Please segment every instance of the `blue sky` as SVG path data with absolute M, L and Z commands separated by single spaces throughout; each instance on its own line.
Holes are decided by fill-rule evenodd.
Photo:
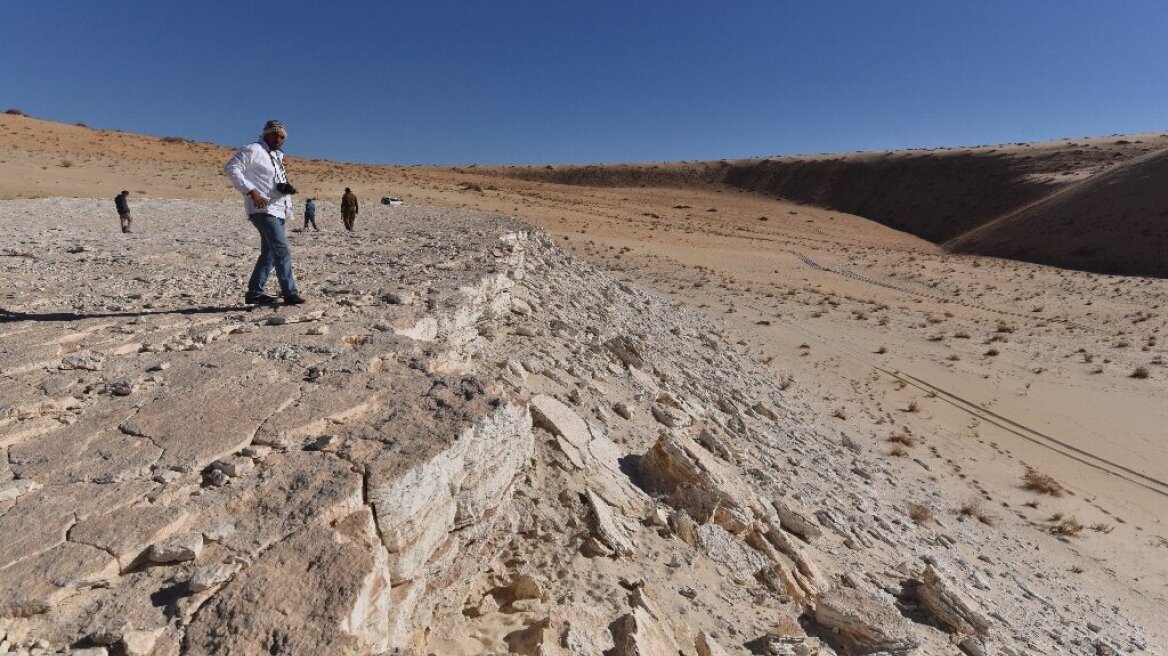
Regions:
M 550 0 L 323 2 L 284 0 L 280 2 L 12 0 L 0 10 L 0 106 L 63 122 L 234 145 L 253 139 L 266 118 L 280 117 L 291 129 L 286 149 L 292 155 L 377 163 L 558 163 L 684 160 L 996 143 L 1168 130 L 1168 2 L 1153 0 L 816 1 Z

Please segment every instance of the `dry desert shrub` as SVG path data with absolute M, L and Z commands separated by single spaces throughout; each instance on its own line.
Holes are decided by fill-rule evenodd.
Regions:
M 995 518 L 985 511 L 983 503 L 980 499 L 971 499 L 962 504 L 958 510 L 959 514 L 964 517 L 973 518 L 988 526 L 993 526 L 995 523 Z
M 73 162 L 70 160 L 62 160 L 59 164 L 60 167 L 65 168 L 69 168 L 73 166 Z
M 1028 466 L 1023 476 L 1024 487 L 1033 491 L 1057 497 L 1062 497 L 1065 493 L 1065 488 L 1054 479 L 1048 475 L 1042 473 L 1032 467 Z
M 916 502 L 907 504 L 907 512 L 909 516 L 915 523 L 920 524 L 926 523 L 932 519 L 933 515 L 930 508 L 922 504 Z
M 479 192 L 483 192 L 483 188 L 477 183 L 464 181 L 459 184 L 462 190 Z
M 890 450 L 889 455 L 896 457 L 904 458 L 909 456 L 909 452 L 902 446 L 897 446 Z
M 1130 377 L 1138 379 L 1144 379 L 1148 378 L 1150 374 L 1148 368 L 1141 366 L 1136 368 L 1133 372 Z
M 5 111 L 5 114 L 19 116 L 28 116 L 24 112 L 18 109 L 14 108 L 10 108 Z
M 910 448 L 916 445 L 916 438 L 909 434 L 905 433 L 894 433 L 888 437 L 886 441 L 893 443 L 898 443 Z
M 1111 533 L 1115 527 L 1111 525 L 1101 522 L 1092 525 L 1090 528 L 1094 531 L 1102 533 L 1107 534 Z
M 1064 518 L 1057 514 L 1051 521 L 1053 522 L 1049 529 L 1050 532 L 1056 535 L 1071 537 L 1078 536 L 1085 527 L 1073 517 L 1068 517 Z

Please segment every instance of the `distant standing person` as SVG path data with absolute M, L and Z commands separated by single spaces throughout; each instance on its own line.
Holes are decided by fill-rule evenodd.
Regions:
M 120 194 L 115 197 L 115 205 L 120 219 L 121 231 L 124 233 L 130 233 L 132 220 L 128 202 L 128 197 L 129 191 L 123 190 Z
M 342 218 L 346 229 L 352 232 L 354 225 L 356 216 L 359 211 L 358 199 L 350 188 L 346 187 L 342 199 L 341 204 Z
M 271 270 L 275 268 L 285 305 L 296 305 L 306 302 L 298 293 L 292 269 L 292 256 L 285 232 L 285 221 L 295 218 L 291 195 L 297 192 L 289 182 L 283 163 L 284 155 L 281 149 L 287 135 L 286 127 L 278 120 L 269 120 L 264 126 L 260 140 L 241 147 L 229 160 L 224 170 L 234 187 L 244 195 L 245 209 L 250 221 L 260 234 L 261 249 L 250 279 L 244 301 L 251 305 L 275 303 L 276 298 L 265 294 L 264 289 Z
M 313 197 L 306 200 L 305 211 L 305 215 L 304 230 L 307 231 L 310 223 L 315 231 L 320 231 L 315 221 L 315 217 L 316 209 Z

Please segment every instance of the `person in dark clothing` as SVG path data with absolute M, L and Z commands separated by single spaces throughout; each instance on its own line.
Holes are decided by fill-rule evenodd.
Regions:
M 342 217 L 346 230 L 352 231 L 354 226 L 356 216 L 359 211 L 358 200 L 350 188 L 345 188 L 345 192 L 343 195 L 341 205 Z
M 132 220 L 127 198 L 129 193 L 127 190 L 122 190 L 120 194 L 115 197 L 115 205 L 120 218 L 121 230 L 124 233 L 130 233 Z
M 314 230 L 320 231 L 315 221 L 316 206 L 313 197 L 306 200 L 304 229 L 306 232 L 310 224 L 311 224 Z

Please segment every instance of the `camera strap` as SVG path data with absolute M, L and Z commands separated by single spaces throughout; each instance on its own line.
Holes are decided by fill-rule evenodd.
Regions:
M 276 157 L 273 150 L 269 149 L 267 151 L 271 160 L 276 179 L 275 183 L 287 183 L 288 179 L 282 161 L 282 153 L 280 158 Z

